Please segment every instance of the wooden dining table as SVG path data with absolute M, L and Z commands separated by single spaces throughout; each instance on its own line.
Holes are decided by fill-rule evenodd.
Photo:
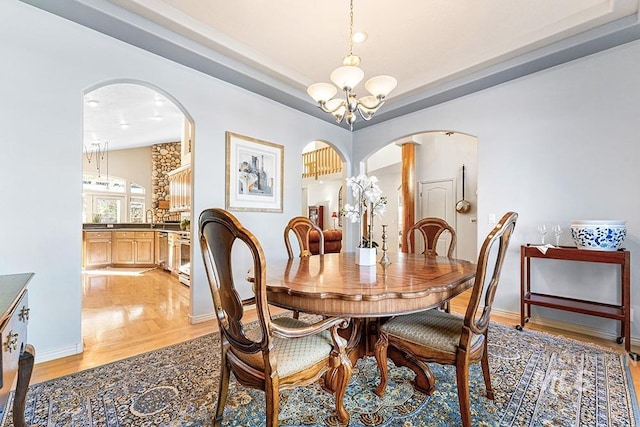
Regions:
M 421 254 L 389 254 L 391 263 L 387 265 L 377 263 L 372 266 L 357 266 L 355 253 L 331 253 L 279 261 L 270 261 L 267 266 L 267 295 L 270 304 L 295 311 L 325 316 L 351 318 L 350 328 L 346 333 L 349 340 L 347 347 L 351 361 L 355 364 L 358 358 L 373 355 L 379 325 L 392 316 L 422 311 L 436 307 L 465 291 L 473 285 L 477 265 L 469 261 L 439 256 L 425 256 Z M 397 365 L 409 366 L 408 362 L 391 357 Z M 420 378 L 420 382 L 431 382 L 429 378 Z

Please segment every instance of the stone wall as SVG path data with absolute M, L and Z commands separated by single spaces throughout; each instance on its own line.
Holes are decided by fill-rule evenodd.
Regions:
M 152 145 L 151 155 L 152 157 L 152 208 L 154 215 L 154 222 L 157 223 L 172 219 L 172 213 L 170 213 L 168 208 L 170 196 L 169 191 L 169 180 L 167 174 L 171 171 L 181 166 L 181 142 L 157 144 Z M 165 202 L 166 209 L 160 207 L 160 201 Z

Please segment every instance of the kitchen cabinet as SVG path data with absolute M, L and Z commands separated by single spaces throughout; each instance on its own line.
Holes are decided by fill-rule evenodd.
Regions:
M 185 117 L 183 123 L 182 133 L 181 140 L 181 165 L 187 165 L 191 163 L 191 157 L 193 141 L 193 123 L 189 119 Z
M 85 262 L 83 267 L 88 268 L 104 267 L 111 264 L 112 260 L 112 231 L 84 231 L 84 245 L 83 249 Z
M 168 233 L 168 264 L 167 268 L 173 275 L 178 275 L 179 271 L 180 263 L 180 235 L 176 233 Z
M 130 265 L 134 264 L 151 265 L 155 264 L 155 231 L 114 231 L 113 247 L 112 254 L 112 263 L 117 265 L 121 264 Z
M 156 264 L 166 269 L 168 261 L 168 233 L 164 232 L 157 232 L 155 244 L 156 256 L 155 264 Z
M 172 171 L 167 174 L 169 181 L 170 207 L 170 211 L 174 212 L 189 211 L 191 208 L 191 170 L 190 165 L 185 165 Z

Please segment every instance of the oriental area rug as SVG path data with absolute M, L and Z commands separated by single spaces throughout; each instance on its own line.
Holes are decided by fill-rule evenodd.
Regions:
M 529 331 L 521 331 L 499 324 L 492 324 L 489 333 L 489 357 L 495 396 L 494 403 L 485 398 L 481 369 L 474 365 L 470 372 L 473 426 L 636 426 L 638 421 L 636 399 L 628 368 L 626 355 L 575 341 Z M 124 426 L 209 426 L 215 406 L 219 373 L 219 334 L 207 336 L 64 377 L 30 386 L 27 397 L 26 423 L 41 426 L 107 427 Z M 414 373 L 389 362 L 390 382 L 383 399 L 372 393 L 380 378 L 375 361 L 372 357 L 360 360 L 354 369 L 345 400 L 346 406 L 351 415 L 350 426 L 447 427 L 461 425 L 454 368 L 432 364 L 437 389 L 430 397 L 415 391 L 410 383 Z M 317 384 L 281 392 L 280 426 L 338 426 L 333 410 L 333 397 L 324 392 Z M 264 426 L 264 393 L 239 386 L 232 377 L 223 426 Z M 2 427 L 13 426 L 9 408 L 2 419 Z

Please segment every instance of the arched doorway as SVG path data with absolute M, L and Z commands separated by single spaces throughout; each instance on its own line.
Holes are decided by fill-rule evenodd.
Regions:
M 312 141 L 303 148 L 302 155 L 302 165 L 303 169 L 302 180 L 301 215 L 315 218 L 317 224 L 324 230 L 335 230 L 340 232 L 343 249 L 346 235 L 343 231 L 345 229 L 344 219 L 341 214 L 344 205 L 346 191 L 345 184 L 347 165 L 343 155 L 332 145 L 324 141 Z
M 188 325 L 191 290 L 182 278 L 181 271 L 187 269 L 187 279 L 192 253 L 190 242 L 191 201 L 192 187 L 189 180 L 194 146 L 194 124 L 182 106 L 167 93 L 146 83 L 126 80 L 110 82 L 89 88 L 84 95 L 83 116 L 83 175 L 93 177 L 83 183 L 83 289 L 82 331 L 85 351 L 103 347 L 127 346 L 127 334 L 142 336 L 148 341 L 158 334 L 166 333 L 166 323 L 174 322 L 173 315 Z M 114 177 L 118 177 L 119 186 L 114 184 Z
M 388 246 L 390 251 L 401 250 L 403 239 L 403 203 L 401 190 L 403 161 L 401 144 L 412 143 L 415 147 L 415 170 L 414 221 L 427 216 L 435 216 L 444 217 L 456 229 L 457 241 L 455 256 L 462 259 L 476 260 L 477 256 L 477 139 L 464 133 L 449 131 L 429 131 L 398 139 L 369 156 L 365 162 L 367 174 L 376 176 L 380 187 L 389 200 L 385 215 L 374 222 L 374 236 L 382 235 L 381 224 L 387 224 Z M 465 165 L 465 199 L 469 201 L 471 208 L 467 213 L 456 213 L 455 205 L 462 197 L 462 165 Z M 428 197 L 432 189 L 434 197 Z

